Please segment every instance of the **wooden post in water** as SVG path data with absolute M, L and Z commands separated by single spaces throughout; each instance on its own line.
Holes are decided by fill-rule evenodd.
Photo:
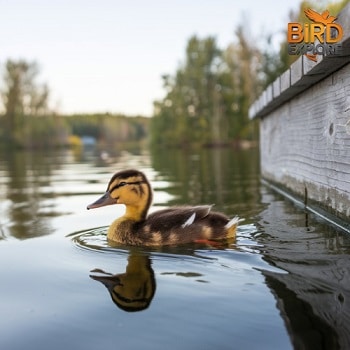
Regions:
M 260 118 L 260 152 L 262 177 L 277 188 L 292 194 L 308 207 L 320 213 L 325 213 L 328 218 L 334 221 L 350 232 L 350 20 L 350 4 L 348 4 L 338 16 L 337 22 L 343 27 L 342 50 L 341 55 L 317 56 L 317 63 L 303 55 L 285 72 L 270 85 L 250 108 L 250 118 Z

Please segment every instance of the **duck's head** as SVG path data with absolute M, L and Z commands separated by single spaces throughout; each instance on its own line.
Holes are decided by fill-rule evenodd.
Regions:
M 144 173 L 137 170 L 130 169 L 128 170 L 121 171 L 113 175 L 108 185 L 105 193 L 95 202 L 87 206 L 87 209 L 92 209 L 108 205 L 117 204 L 122 204 L 126 205 L 127 209 L 131 210 L 135 213 L 132 215 L 138 217 L 135 219 L 141 219 L 145 217 L 152 200 L 152 193 L 150 185 Z

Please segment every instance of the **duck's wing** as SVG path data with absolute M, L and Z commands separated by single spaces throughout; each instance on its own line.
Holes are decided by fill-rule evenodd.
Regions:
M 146 220 L 139 224 L 138 235 L 145 245 L 164 245 L 181 244 L 193 242 L 201 242 L 211 240 L 231 239 L 235 237 L 236 228 L 240 220 L 237 216 L 231 220 L 223 214 L 211 211 L 212 206 L 207 205 L 192 207 L 177 207 L 158 211 L 149 215 Z
M 157 211 L 149 215 L 147 219 L 147 223 L 152 225 L 155 229 L 155 226 L 164 229 L 176 227 L 180 227 L 184 228 L 192 224 L 197 221 L 206 217 L 211 212 L 212 205 L 201 205 L 192 207 L 188 206 L 176 207 Z

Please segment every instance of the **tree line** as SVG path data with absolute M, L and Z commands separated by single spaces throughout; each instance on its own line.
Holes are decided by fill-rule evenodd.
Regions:
M 2 102 L 3 112 L 0 116 L 0 146 L 5 147 L 38 148 L 64 146 L 70 146 L 72 139 L 71 135 L 75 136 L 74 140 L 86 136 L 90 136 L 96 139 L 96 143 L 107 145 L 129 141 L 139 141 L 147 136 L 149 119 L 138 115 L 133 118 L 122 115 L 116 115 L 107 113 L 103 114 L 61 115 L 49 108 L 49 101 L 50 91 L 47 84 L 38 82 L 39 68 L 38 63 L 21 60 L 8 59 L 3 66 L 3 81 L 0 93 L 0 102 Z

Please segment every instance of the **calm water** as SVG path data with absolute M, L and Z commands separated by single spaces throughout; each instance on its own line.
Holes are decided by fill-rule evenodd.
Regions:
M 349 303 L 350 299 L 350 243 L 349 236 L 329 226 L 285 200 L 260 183 L 257 151 L 205 150 L 198 153 L 171 151 L 154 154 L 146 152 L 124 152 L 102 159 L 91 151 L 82 153 L 67 151 L 51 154 L 17 152 L 2 154 L 0 164 L 0 270 L 1 275 L 0 322 L 0 349 L 141 349 L 346 349 L 350 347 Z M 123 213 L 122 205 L 87 211 L 86 206 L 104 192 L 110 176 L 117 170 L 134 167 L 144 171 L 150 179 L 155 191 L 153 210 L 175 204 L 215 204 L 217 209 L 230 216 L 237 215 L 246 218 L 239 228 L 236 243 L 220 247 L 190 246 L 159 249 L 134 249 L 108 246 L 105 237 L 107 226 L 115 217 Z M 109 290 L 119 281 L 123 282 L 119 295 L 110 294 Z

